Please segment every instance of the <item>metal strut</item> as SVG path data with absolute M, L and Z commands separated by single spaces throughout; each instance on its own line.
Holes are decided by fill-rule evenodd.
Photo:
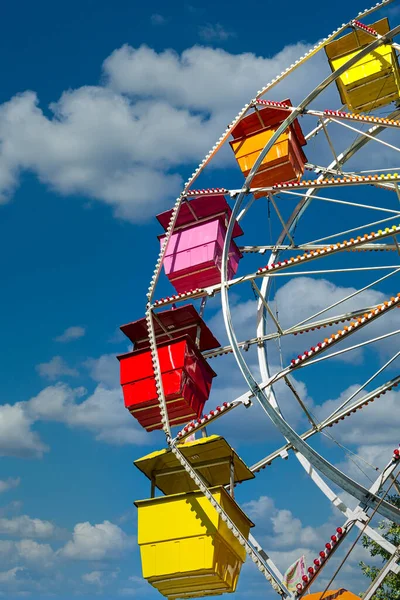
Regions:
M 146 321 L 149 337 L 150 348 L 161 414 L 162 426 L 171 450 L 205 496 L 216 510 L 243 547 L 272 586 L 274 590 L 283 596 L 287 596 L 288 592 L 285 588 L 269 570 L 266 563 L 259 552 L 247 541 L 209 491 L 206 484 L 194 470 L 176 446 L 172 442 L 165 397 L 162 384 L 160 368 L 155 337 L 151 302 L 160 273 L 167 245 L 172 234 L 182 200 L 188 190 L 205 166 L 216 153 L 227 139 L 234 127 L 249 109 L 252 103 L 250 102 L 241 110 L 197 168 L 186 183 L 182 192 L 173 207 L 171 217 L 149 287 L 147 296 L 148 302 L 146 313 Z M 256 99 L 258 98 L 302 64 L 348 27 L 349 22 L 338 28 L 329 36 L 316 45 L 308 52 L 289 67 L 257 93 Z M 393 0 L 382 0 L 373 7 L 359 13 L 356 18 L 361 18 L 383 6 L 390 4 Z M 226 280 L 226 248 L 224 248 L 225 261 L 223 261 L 224 269 L 222 281 Z M 371 49 L 379 45 L 378 40 L 367 47 Z M 339 69 L 337 74 L 330 77 L 331 82 L 341 73 Z M 241 192 L 239 206 L 245 193 Z M 250 178 L 250 182 L 254 173 L 253 169 Z M 349 61 L 348 66 L 353 63 Z
M 287 128 L 307 105 L 334 80 L 363 57 L 381 45 L 382 40 L 376 40 L 363 49 L 323 81 L 288 117 L 275 132 L 256 160 L 235 203 L 231 216 L 224 244 L 222 261 L 221 298 L 226 329 L 237 362 L 248 384 L 250 389 L 274 424 L 295 448 L 302 453 L 310 463 L 343 489 L 355 497 L 361 502 L 366 503 L 369 499 L 374 507 L 379 507 L 379 512 L 384 516 L 394 521 L 400 520 L 400 510 L 375 496 L 371 497 L 368 490 L 340 471 L 302 440 L 272 405 L 253 377 L 239 350 L 230 317 L 227 281 L 227 263 L 229 248 L 235 221 L 238 214 L 245 194 L 259 166 L 278 138 Z M 400 30 L 400 25 L 390 31 L 387 35 L 387 39 L 394 37 Z

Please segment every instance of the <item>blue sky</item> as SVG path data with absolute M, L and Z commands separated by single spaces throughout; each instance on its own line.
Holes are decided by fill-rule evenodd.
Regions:
M 183 182 L 248 98 L 319 39 L 366 7 L 357 0 L 343 7 L 335 18 L 322 2 L 309 1 L 306 10 L 290 0 L 279 9 L 271 2 L 244 9 L 241 4 L 156 3 L 72 1 L 64 8 L 44 0 L 37 5 L 26 2 L 10 4 L 4 11 L 0 32 L 0 57 L 3 79 L 0 94 L 0 258 L 2 283 L 0 329 L 2 338 L 0 392 L 0 594 L 11 600 L 20 596 L 92 599 L 102 595 L 108 599 L 157 597 L 157 593 L 142 581 L 136 539 L 136 514 L 132 501 L 148 496 L 148 484 L 132 465 L 132 460 L 163 445 L 162 435 L 142 432 L 124 408 L 119 386 L 117 355 L 129 348 L 117 327 L 144 315 L 147 288 L 158 251 L 159 227 L 153 216 L 171 205 Z M 238 491 L 237 499 L 257 521 L 256 535 L 266 542 L 282 570 L 304 551 L 313 559 L 340 521 L 293 460 L 278 462 Z M 392 345 L 358 353 L 356 358 L 295 375 L 309 406 L 322 413 L 377 363 L 389 358 Z M 369 277 L 344 275 L 318 280 L 315 288 L 305 279 L 281 281 L 273 293 L 283 315 L 290 320 L 345 294 L 343 289 L 368 284 Z M 239 417 L 234 413 L 212 431 L 225 435 L 250 464 L 283 442 L 255 407 Z M 382 464 L 395 441 L 396 421 L 387 435 L 372 435 L 374 422 L 385 424 L 396 400 L 393 392 L 385 409 L 372 408 L 371 417 L 359 417 L 359 429 L 343 424 L 337 438 L 370 461 Z M 321 203 L 305 217 L 296 234 L 301 242 L 344 229 L 343 223 L 359 217 L 362 224 L 383 217 L 381 213 L 367 214 Z M 303 71 L 274 92 L 271 98 L 298 101 L 329 71 L 322 53 Z M 245 388 L 231 357 L 211 363 L 218 374 L 209 406 L 237 397 Z M 238 187 L 243 179 L 226 148 L 200 181 L 201 185 Z M 238 290 L 232 297 L 238 337 L 254 335 L 255 307 L 250 291 Z M 244 224 L 244 243 L 268 243 L 266 203 L 255 206 Z M 257 597 L 266 591 L 261 576 L 247 563 L 236 595 Z M 354 169 L 396 166 L 396 156 L 378 148 L 363 155 Z M 321 438 L 314 446 L 362 480 L 362 476 L 338 446 Z M 283 385 L 278 394 L 288 418 L 300 429 L 307 427 Z M 223 344 L 225 338 L 217 301 L 211 301 L 205 315 Z M 391 280 L 364 297 L 368 306 L 398 291 Z M 329 148 L 310 141 L 307 155 L 329 162 Z M 321 100 L 323 108 L 340 106 L 337 93 L 331 88 Z M 248 256 L 241 273 L 260 267 L 266 257 Z M 296 341 L 282 349 L 286 361 L 303 349 Z M 365 191 L 344 191 L 339 197 L 364 201 Z M 369 264 L 396 264 L 394 252 L 389 259 L 375 256 Z M 350 134 L 332 131 L 334 141 L 346 143 Z M 295 503 L 288 493 L 288 480 L 299 491 Z M 161 279 L 158 297 L 170 291 L 166 279 Z M 281 210 L 287 217 L 293 205 L 292 199 Z M 358 589 L 355 558 L 351 572 Z M 364 439 L 363 429 L 370 431 L 371 444 Z M 256 356 L 250 351 L 249 360 L 255 366 Z M 396 7 L 389 12 L 395 25 Z M 384 205 L 393 208 L 392 197 Z M 270 226 L 278 231 L 277 219 Z

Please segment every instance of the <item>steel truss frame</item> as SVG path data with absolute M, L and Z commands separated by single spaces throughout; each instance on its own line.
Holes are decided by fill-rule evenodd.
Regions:
M 270 374 L 264 343 L 267 338 L 264 315 L 268 308 L 268 297 L 272 280 L 271 273 L 263 274 L 258 307 L 257 346 L 263 383 L 259 385 L 252 375 L 240 351 L 241 344 L 236 339 L 231 320 L 228 291 L 235 281 L 227 281 L 227 265 L 228 251 L 236 218 L 243 215 L 247 209 L 240 211 L 244 199 L 251 190 L 251 182 L 260 164 L 278 138 L 299 115 L 311 111 L 308 106 L 321 92 L 346 70 L 367 54 L 383 43 L 394 43 L 392 38 L 400 32 L 400 25 L 384 36 L 379 36 L 372 30 L 368 31 L 374 40 L 328 77 L 297 107 L 292 107 L 287 118 L 277 130 L 260 154 L 241 189 L 237 191 L 219 190 L 236 198 L 224 243 L 221 285 L 205 290 L 198 290 L 159 302 L 154 302 L 153 297 L 168 242 L 172 234 L 181 203 L 200 192 L 190 189 L 201 172 L 226 141 L 234 127 L 252 107 L 259 103 L 262 96 L 349 27 L 368 29 L 358 20 L 389 4 L 394 0 L 382 0 L 373 7 L 359 13 L 356 18 L 337 29 L 289 67 L 257 93 L 256 97 L 241 110 L 186 183 L 173 208 L 171 218 L 149 287 L 147 298 L 146 320 L 163 429 L 169 446 L 181 464 L 238 539 L 274 589 L 285 598 L 292 598 L 299 595 L 289 593 L 282 582 L 282 575 L 253 537 L 247 541 L 209 491 L 205 482 L 179 450 L 178 439 L 172 439 L 157 352 L 154 329 L 155 307 L 176 301 L 208 296 L 220 291 L 224 319 L 230 346 L 249 388 L 249 392 L 236 402 L 235 406 L 247 401 L 249 397 L 257 399 L 268 416 L 288 441 L 286 448 L 293 448 L 297 459 L 328 499 L 346 515 L 346 533 L 351 523 L 365 526 L 366 512 L 370 507 L 391 520 L 400 519 L 400 511 L 389 503 L 378 498 L 377 494 L 385 480 L 391 475 L 396 465 L 392 460 L 372 487 L 368 490 L 343 473 L 312 449 L 304 440 L 323 428 L 321 424 L 309 434 L 298 435 L 282 417 L 273 389 L 277 377 Z M 318 187 L 366 183 L 399 191 L 397 181 L 391 181 L 394 177 L 370 178 L 366 181 L 346 179 L 341 172 L 342 165 L 367 142 L 387 127 L 398 127 L 393 123 L 385 123 L 380 120 L 372 126 L 367 134 L 360 132 L 360 138 L 343 153 L 337 156 L 333 149 L 334 161 L 323 172 L 338 172 L 343 179 L 332 182 L 325 182 L 322 174 L 314 184 L 299 187 L 309 187 L 286 224 L 282 223 L 284 229 L 270 258 L 269 265 L 276 261 L 286 237 L 290 237 L 295 225 L 308 206 Z M 360 501 L 357 511 L 350 511 L 319 475 L 317 470 Z M 327 134 L 326 123 L 330 121 L 340 122 L 342 117 L 335 111 L 325 111 L 321 116 L 321 128 Z M 371 537 L 383 545 L 388 543 L 367 524 L 366 530 Z M 358 408 L 359 400 L 348 407 L 346 415 L 339 412 L 336 417 L 343 418 Z M 397 555 L 394 548 L 389 568 L 396 570 Z M 268 190 L 272 194 L 282 191 L 278 185 Z M 396 266 L 388 266 L 393 270 L 386 278 L 398 270 Z M 253 282 L 258 273 L 247 278 Z M 396 117 L 400 111 L 393 111 L 392 118 Z M 397 240 L 393 234 L 395 245 L 398 251 Z M 239 278 L 238 283 L 247 279 Z

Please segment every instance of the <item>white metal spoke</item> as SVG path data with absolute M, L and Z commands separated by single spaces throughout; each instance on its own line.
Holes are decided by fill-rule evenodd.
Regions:
M 289 331 L 300 326 L 332 309 L 346 301 L 351 299 L 363 292 L 380 283 L 392 276 L 400 271 L 400 267 L 390 273 L 355 291 L 341 299 L 333 303 L 327 307 L 321 310 L 307 318 L 301 321 L 288 330 Z
M 268 250 L 292 251 L 307 250 L 319 250 L 325 248 L 326 244 L 319 244 L 309 243 L 305 244 L 304 243 L 294 246 L 290 245 L 269 245 L 247 246 L 239 246 L 239 250 L 243 253 L 256 253 L 263 254 Z M 385 250 L 396 251 L 398 246 L 397 244 L 366 243 L 359 246 L 357 250 L 362 251 Z M 342 231 L 340 235 L 344 235 Z
M 400 152 L 400 149 L 392 144 L 389 143 L 384 141 L 377 137 L 373 136 L 372 136 L 366 132 L 362 132 L 362 131 L 348 124 L 333 118 L 332 121 L 337 124 L 348 129 L 353 131 L 366 137 L 391 149 L 395 151 Z
M 278 273 L 270 272 L 269 271 L 268 276 L 274 277 L 287 276 L 302 276 L 307 275 L 328 274 L 341 273 L 352 272 L 375 271 L 392 269 L 397 271 L 398 265 L 382 265 L 384 266 L 363 267 L 327 269 L 304 271 L 276 272 Z M 232 282 L 228 282 L 228 287 L 236 283 L 240 283 L 235 280 L 230 281 Z M 250 275 L 249 279 L 253 279 L 255 277 Z M 257 277 L 262 276 L 262 274 L 257 274 Z
M 207 295 L 211 296 L 221 292 L 221 283 L 207 288 L 194 290 L 183 293 L 177 294 L 155 301 L 154 305 L 151 305 L 151 309 L 157 308 L 161 306 L 166 306 L 175 303 L 180 300 L 188 300 L 197 299 Z M 250 281 L 259 277 L 268 277 L 273 274 L 269 272 L 264 274 L 255 273 L 230 280 L 226 282 L 228 288 L 246 281 Z M 349 297 L 351 297 L 391 276 L 399 271 L 400 267 L 396 266 L 386 266 L 374 268 L 373 270 L 392 269 L 394 270 L 390 273 L 380 278 L 371 284 L 357 291 Z M 339 270 L 335 270 L 300 272 L 296 274 L 303 275 L 309 273 L 309 274 L 346 272 L 346 270 Z M 326 308 L 309 318 L 304 322 L 326 312 L 330 308 Z M 335 303 L 335 306 L 346 300 L 344 299 Z M 363 268 L 366 270 L 372 270 L 368 268 Z M 355 269 L 349 269 L 352 271 Z
M 313 199 L 328 202 L 328 203 L 345 205 L 354 207 L 389 213 L 391 214 L 400 215 L 400 210 L 395 210 L 389 209 L 372 205 L 365 204 L 335 199 L 317 195 L 313 195 Z M 301 197 L 306 197 L 308 193 L 295 192 L 291 190 L 282 190 L 280 193 Z
M 313 365 L 319 362 L 336 357 L 343 354 L 354 350 L 377 342 L 391 337 L 400 333 L 400 329 L 382 335 L 360 343 L 355 345 L 318 358 L 309 360 L 309 361 L 299 364 L 297 368 L 300 368 Z
M 273 312 L 264 298 L 261 294 L 259 289 L 254 280 L 252 282 L 251 280 L 252 287 L 255 292 L 265 307 L 268 313 L 272 319 L 276 327 L 278 332 L 282 335 L 283 331 L 278 321 L 276 316 Z
M 288 238 L 293 246 L 295 245 L 294 241 L 289 231 L 288 230 L 279 210 L 272 194 L 268 194 L 269 199 L 271 202 L 276 212 L 280 222 L 285 231 Z
M 275 340 L 280 336 L 295 335 L 308 332 L 311 330 L 316 330 L 324 328 L 328 326 L 337 325 L 341 322 L 345 321 L 349 321 L 362 315 L 367 312 L 373 311 L 378 305 L 367 307 L 354 311 L 340 314 L 321 320 L 309 323 L 305 326 L 292 327 L 286 330 L 281 330 L 280 324 L 278 324 L 280 331 L 272 332 L 263 336 L 252 338 L 238 342 L 239 347 L 247 350 L 249 346 L 270 340 Z M 232 348 L 229 344 L 212 350 L 203 352 L 203 356 L 208 359 L 223 355 L 232 352 Z
M 356 401 L 354 403 L 333 416 L 331 415 L 320 422 L 317 426 L 302 433 L 300 438 L 307 440 L 328 427 L 332 427 L 354 414 L 370 403 L 383 396 L 388 391 L 400 384 L 400 375 L 385 383 Z M 293 450 L 293 446 L 289 443 L 273 452 L 261 460 L 254 464 L 250 469 L 254 472 L 258 472 L 266 467 L 271 465 L 274 460 L 281 457 L 282 453 Z
M 308 242 L 305 244 L 316 244 L 321 242 L 326 241 L 351 233 L 355 232 L 361 229 L 372 227 L 376 225 L 382 224 L 392 220 L 398 219 L 397 215 L 387 217 L 383 219 L 365 224 L 346 230 Z
M 354 20 L 341 26 L 258 92 L 255 98 L 244 106 L 184 185 L 182 192 L 175 202 L 147 295 L 146 321 L 155 381 L 163 428 L 168 446 L 186 472 L 274 589 L 286 600 L 294 600 L 296 594 L 290 594 L 282 582 L 282 574 L 253 536 L 246 538 L 221 504 L 215 500 L 206 481 L 180 450 L 179 443 L 197 430 L 203 430 L 206 424 L 219 418 L 241 405 L 250 406 L 253 399 L 257 399 L 268 417 L 294 450 L 297 458 L 316 484 L 336 506 L 341 505 L 348 519 L 353 518 L 349 529 L 355 524 L 359 527 L 369 507 L 390 519 L 397 518 L 400 512 L 396 507 L 378 498 L 379 485 L 368 490 L 343 472 L 305 443 L 305 439 L 329 426 L 329 422 L 317 423 L 288 377 L 295 370 L 398 334 L 398 330 L 321 357 L 304 360 L 301 364 L 291 365 L 270 378 L 268 368 L 261 365 L 261 384 L 254 379 L 244 358 L 244 352 L 251 344 L 257 344 L 260 352 L 265 342 L 273 340 L 279 344 L 282 337 L 334 324 L 336 319 L 351 322 L 343 328 L 348 333 L 330 344 L 336 343 L 383 314 L 380 306 L 364 310 L 373 316 L 367 319 L 360 310 L 318 320 L 319 316 L 347 299 L 342 300 L 286 330 L 281 327 L 278 316 L 278 306 L 275 313 L 263 282 L 272 281 L 272 277 L 285 277 L 351 274 L 355 277 L 367 271 L 390 271 L 362 289 L 367 289 L 399 272 L 400 265 L 380 265 L 368 260 L 351 269 L 351 261 L 340 267 L 340 255 L 337 269 L 307 269 L 306 262 L 348 250 L 364 252 L 399 249 L 396 238 L 397 228 L 391 228 L 346 242 L 337 242 L 328 248 L 313 242 L 296 246 L 294 242 L 294 228 L 317 189 L 368 185 L 374 190 L 380 186 L 399 194 L 398 177 L 394 175 L 373 175 L 366 177 L 342 172 L 342 164 L 377 133 L 389 128 L 399 128 L 400 124 L 390 119 L 373 118 L 368 115 L 341 115 L 340 111 L 317 111 L 310 108 L 315 99 L 349 69 L 385 43 L 391 43 L 394 36 L 400 33 L 400 27 L 393 28 L 384 36 L 372 36 L 372 40 L 320 83 L 298 106 L 288 109 L 288 115 L 273 133 L 272 137 L 260 152 L 241 189 L 214 188 L 203 190 L 192 190 L 195 181 L 227 141 L 234 128 L 249 111 L 260 105 L 269 106 L 271 102 L 259 100 L 263 95 L 350 27 L 365 27 Z M 250 390 L 232 403 L 226 403 L 184 427 L 178 435 L 172 438 L 158 355 L 154 325 L 158 319 L 156 309 L 187 300 L 202 299 L 201 315 L 207 298 L 220 293 L 223 316 L 230 345 L 202 353 L 206 359 L 232 352 Z M 181 205 L 194 197 L 209 197 L 216 194 L 230 195 L 235 201 L 226 231 L 222 254 L 221 282 L 206 288 L 189 290 L 157 301 L 153 299 L 169 240 L 175 231 Z M 334 157 L 334 163 L 326 168 L 317 166 L 315 171 L 325 173 L 315 181 L 284 182 L 267 188 L 250 188 L 253 178 L 265 157 L 281 135 L 301 115 L 308 119 L 319 119 Z M 250 252 L 272 250 L 268 267 L 227 280 L 229 249 L 235 221 L 243 219 L 252 207 L 255 199 L 250 193 L 262 190 L 268 194 L 277 216 L 273 221 L 274 228 L 280 222 L 282 232 L 275 246 L 244 248 Z M 257 337 L 238 342 L 233 328 L 228 296 L 231 287 L 249 281 L 258 298 L 258 316 L 262 318 L 262 328 L 257 327 Z M 285 380 L 312 426 L 311 432 L 299 437 L 282 416 L 272 387 L 281 377 Z M 362 136 L 343 153 L 336 152 L 327 128 L 333 122 L 355 129 L 343 121 L 349 120 L 373 124 L 367 133 L 356 131 Z M 326 198 L 316 195 L 314 200 L 329 202 L 333 212 L 339 206 L 349 210 L 358 209 L 379 210 L 387 218 L 374 221 L 373 226 L 400 217 L 400 210 L 369 204 Z M 321 478 L 326 477 L 359 500 L 365 510 L 356 514 L 349 510 Z M 279 192 L 302 197 L 288 220 L 283 219 L 285 212 L 277 199 Z M 352 395 L 329 419 L 341 419 L 361 407 Z M 381 7 L 389 5 L 392 0 L 382 0 L 373 7 L 358 14 L 356 19 L 360 19 Z M 393 361 L 395 357 L 358 389 L 356 396 Z M 290 257 L 273 264 L 284 249 Z M 266 315 L 270 316 L 277 330 L 270 332 Z M 387 302 L 383 311 L 392 309 L 397 298 Z M 290 256 L 296 250 L 304 250 L 303 256 Z M 372 532 L 373 539 L 381 540 L 378 533 Z M 301 262 L 301 268 L 295 271 L 292 267 Z M 262 278 L 261 291 L 255 282 Z M 356 290 L 349 298 L 359 294 L 364 290 Z M 364 403 L 370 402 L 368 394 L 364 396 Z M 346 230 L 343 235 L 359 229 Z M 395 199 L 392 193 L 385 198 Z M 366 534 L 369 527 L 363 524 Z
M 338 413 L 343 408 L 346 406 L 363 390 L 379 375 L 393 362 L 400 356 L 400 350 L 379 369 L 361 386 L 344 402 L 330 415 L 331 417 Z

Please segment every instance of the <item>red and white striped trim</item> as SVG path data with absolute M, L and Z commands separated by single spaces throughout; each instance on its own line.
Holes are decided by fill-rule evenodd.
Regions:
M 318 353 L 352 333 L 357 329 L 372 321 L 385 312 L 397 305 L 398 307 L 400 300 L 400 293 L 398 293 L 396 297 L 392 297 L 389 301 L 386 301 L 368 313 L 366 313 L 361 317 L 359 317 L 341 330 L 320 342 L 316 345 L 307 350 L 296 358 L 292 359 L 291 363 L 288 367 L 293 368 L 315 356 Z
M 324 116 L 350 120 L 377 124 L 400 128 L 400 121 L 382 118 L 371 115 L 358 114 L 354 113 L 349 113 L 341 111 L 333 110 L 324 110 L 323 112 Z
M 357 28 L 361 29 L 374 36 L 378 36 L 378 32 L 369 26 L 368 26 L 357 20 L 354 20 L 350 22 L 352 25 L 357 27 Z
M 353 176 L 309 181 L 305 180 L 298 182 L 284 182 L 275 184 L 272 188 L 274 190 L 298 188 L 317 188 L 333 186 L 357 184 L 370 184 L 379 181 L 399 181 L 400 179 L 399 174 L 390 174 L 386 175 L 382 174 L 374 174 L 376 175 L 360 176 Z
M 337 419 L 328 425 L 328 427 L 332 427 L 336 424 L 353 414 L 362 409 L 366 406 L 387 393 L 400 384 L 400 382 L 396 382 L 386 389 L 381 391 L 374 396 L 371 397 L 362 404 L 356 407 L 350 409 L 350 410 L 343 414 Z
M 229 190 L 228 190 L 224 188 L 208 188 L 210 189 L 189 190 L 185 193 L 185 197 L 202 196 L 219 194 L 223 194 L 224 195 L 229 194 Z
M 191 290 L 163 298 L 160 299 L 155 301 L 153 305 L 154 307 L 164 305 L 162 304 L 167 304 L 176 301 L 183 300 L 204 292 L 205 291 L 199 288 L 196 288 Z
M 336 320 L 328 321 L 321 325 L 318 325 L 299 330 L 293 332 L 292 335 L 297 336 L 297 335 L 301 335 L 308 332 L 318 330 L 329 327 L 333 325 L 338 325 L 341 323 L 345 323 L 351 321 L 356 318 L 357 318 L 358 315 L 352 315 L 352 316 L 338 320 Z
M 176 437 L 178 440 L 191 434 L 206 424 L 214 419 L 221 414 L 227 411 L 237 405 L 237 403 L 229 402 L 225 402 L 220 406 L 218 406 L 213 410 L 199 418 L 188 423 L 183 429 L 179 431 Z
M 257 99 L 255 104 L 258 104 L 269 107 L 274 108 L 285 109 L 283 110 L 293 111 L 293 107 L 290 106 L 284 103 L 275 101 L 261 99 Z
M 300 263 L 314 259 L 326 254 L 331 254 L 346 249 L 351 249 L 365 243 L 390 236 L 400 232 L 400 225 L 394 225 L 390 227 L 367 234 L 346 240 L 322 248 L 318 248 L 297 256 L 262 267 L 257 270 L 257 274 L 266 273 L 266 272 L 280 270 L 298 263 Z
M 400 459 L 400 445 L 399 443 L 399 448 L 394 449 L 393 454 L 393 460 L 395 461 L 399 461 Z
M 343 539 L 346 534 L 346 530 L 341 527 L 336 528 L 336 533 L 331 536 L 330 541 L 325 544 L 325 549 L 319 552 L 319 557 L 314 560 L 314 567 L 308 567 L 308 575 L 304 575 L 302 578 L 302 583 L 297 584 L 297 594 L 298 596 L 302 595 L 311 584 L 317 573 L 320 569 L 328 557 L 337 546 L 339 541 Z

